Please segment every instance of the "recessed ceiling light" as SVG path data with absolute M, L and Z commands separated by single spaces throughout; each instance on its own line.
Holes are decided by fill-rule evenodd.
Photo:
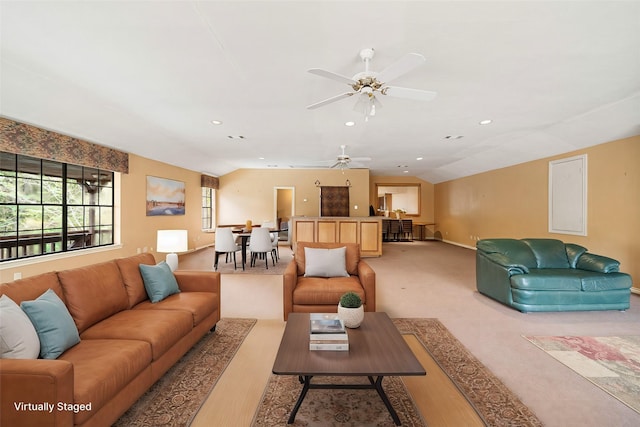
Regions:
M 228 138 L 231 139 L 244 139 L 246 138 L 242 135 L 235 136 L 231 135 L 228 135 Z
M 403 173 L 409 173 L 409 171 L 408 170 L 404 170 Z
M 219 120 L 212 120 L 211 123 L 215 125 L 221 125 L 223 122 Z
M 260 160 L 264 160 L 266 158 L 262 157 L 257 158 Z
M 455 140 L 463 138 L 463 136 L 461 135 L 449 135 L 445 136 L 445 139 L 451 139 Z
M 417 157 L 416 160 L 421 161 L 419 160 L 423 160 L 423 157 Z
M 479 122 L 480 125 L 487 125 L 493 122 L 492 121 L 491 119 L 486 119 Z
M 355 122 L 353 121 L 347 121 L 346 123 L 345 121 L 345 126 L 346 126 L 350 127 L 355 126 Z

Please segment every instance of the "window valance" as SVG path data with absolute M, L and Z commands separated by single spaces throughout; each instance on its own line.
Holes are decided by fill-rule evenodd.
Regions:
M 211 176 L 207 175 L 201 175 L 201 187 L 216 189 L 216 190 L 219 189 L 219 179 L 216 177 Z
M 128 153 L 43 129 L 8 119 L 0 116 L 0 150 L 2 151 L 45 159 L 117 172 L 128 173 Z

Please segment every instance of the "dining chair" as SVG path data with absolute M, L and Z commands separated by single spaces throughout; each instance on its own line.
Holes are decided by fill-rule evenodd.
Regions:
M 249 244 L 249 248 L 251 255 L 251 267 L 255 266 L 255 262 L 259 255 L 263 255 L 265 259 L 266 267 L 268 270 L 268 259 L 267 254 L 271 253 L 272 262 L 275 267 L 275 263 L 274 250 L 270 234 L 270 230 L 267 228 L 260 227 L 252 229 Z
M 412 219 L 404 219 L 400 220 L 402 224 L 402 228 L 403 238 L 404 239 L 411 241 L 413 240 L 413 224 Z
M 274 231 L 273 230 L 270 234 L 272 241 L 272 246 L 275 251 L 275 260 L 279 260 L 278 242 L 279 240 L 278 236 L 278 232 Z M 274 222 L 270 221 L 263 221 L 262 226 L 263 228 L 267 228 L 272 230 L 277 228 Z
M 227 263 L 230 254 L 233 254 L 234 267 L 234 271 L 237 267 L 236 258 L 236 252 L 241 250 L 240 246 L 237 245 L 231 228 L 221 227 L 223 228 L 217 228 L 215 235 L 215 251 L 214 270 L 218 269 L 219 254 L 225 254 Z M 244 270 L 244 263 L 243 268 Z

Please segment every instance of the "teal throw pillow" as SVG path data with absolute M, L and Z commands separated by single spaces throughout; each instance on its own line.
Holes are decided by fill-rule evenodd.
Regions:
M 145 289 L 149 298 L 152 303 L 156 303 L 164 299 L 169 296 L 180 292 L 177 282 L 174 275 L 169 266 L 166 262 L 163 261 L 156 265 L 150 265 L 140 264 L 139 268 L 142 276 Z
M 23 301 L 20 306 L 30 319 L 34 326 L 40 341 L 40 357 L 44 359 L 55 359 L 68 349 L 79 343 L 80 339 L 77 328 L 66 306 L 53 290 L 49 289 L 43 294 L 35 300 L 29 301 Z

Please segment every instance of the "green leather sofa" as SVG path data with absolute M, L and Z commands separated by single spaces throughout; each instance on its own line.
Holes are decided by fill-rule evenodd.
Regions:
M 589 253 L 584 247 L 554 239 L 485 239 L 477 242 L 476 265 L 476 276 L 477 288 L 480 293 L 523 312 L 550 311 L 625 310 L 629 308 L 632 282 L 630 275 L 619 272 L 619 262 L 610 258 Z

